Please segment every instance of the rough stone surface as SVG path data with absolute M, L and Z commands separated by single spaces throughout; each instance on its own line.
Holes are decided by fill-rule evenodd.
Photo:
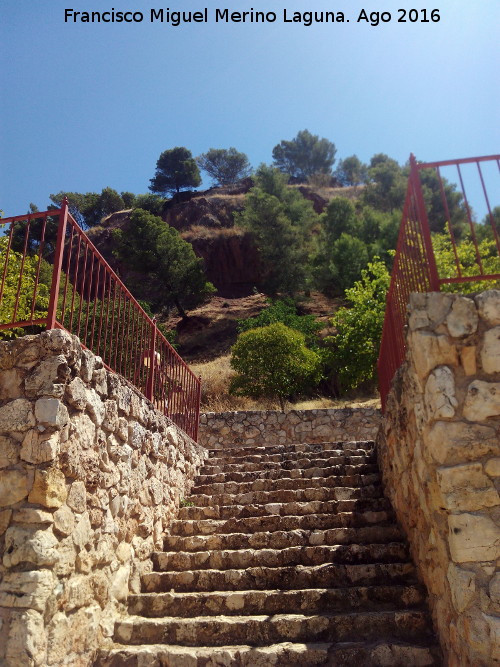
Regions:
M 374 439 L 380 424 L 380 411 L 372 408 L 345 408 L 336 409 L 293 410 L 285 413 L 274 411 L 250 411 L 215 413 L 205 413 L 200 416 L 199 442 L 210 449 L 224 448 L 224 443 L 243 446 L 262 445 L 266 446 L 300 442 L 317 443 L 326 441 L 359 440 Z M 133 440 L 134 434 L 129 434 L 129 440 Z
M 130 591 L 137 590 L 140 574 L 151 569 L 151 557 L 182 498 L 186 498 L 206 452 L 123 380 L 104 369 L 102 361 L 81 347 L 78 338 L 57 330 L 0 344 L 0 664 L 10 667 L 90 667 L 97 649 L 110 640 L 116 619 L 124 612 Z M 125 444 L 131 432 L 133 447 Z
M 411 550 L 429 594 L 435 625 L 438 629 L 447 665 L 465 667 L 499 665 L 500 569 L 500 383 L 496 374 L 500 371 L 500 291 L 489 291 L 472 298 L 440 293 L 412 296 L 410 305 L 407 361 L 396 374 L 377 444 L 386 491 L 409 538 Z

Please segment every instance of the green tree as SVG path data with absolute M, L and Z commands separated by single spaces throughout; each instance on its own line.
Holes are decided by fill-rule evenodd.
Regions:
M 326 342 L 331 345 L 330 365 L 334 383 L 340 392 L 357 388 L 362 384 L 374 385 L 375 379 L 376 363 L 378 356 L 385 312 L 386 295 L 390 284 L 390 276 L 384 263 L 377 258 L 362 271 L 361 279 L 345 292 L 345 297 L 352 307 L 339 309 L 331 321 L 336 330 L 336 335 L 328 338 Z
M 362 163 L 356 155 L 354 155 L 340 160 L 334 175 L 338 182 L 343 186 L 356 186 L 360 184 L 365 183 L 368 177 L 368 168 L 366 164 Z
M 127 205 L 122 197 L 117 191 L 110 187 L 102 188 L 101 194 L 90 192 L 86 193 L 68 192 L 63 191 L 49 196 L 51 201 L 59 208 L 64 198 L 68 199 L 70 212 L 78 224 L 84 229 L 86 229 L 99 224 L 103 218 L 115 212 L 126 209 Z
M 363 192 L 363 199 L 365 203 L 379 210 L 391 212 L 395 209 L 401 209 L 403 205 L 406 192 L 407 175 L 397 161 L 384 154 L 376 154 L 371 159 L 368 170 L 368 183 Z
M 313 208 L 312 203 L 308 201 L 296 190 L 287 187 L 287 178 L 276 169 L 261 164 L 255 175 L 255 185 L 246 196 L 244 211 L 235 217 L 235 222 L 251 230 L 258 248 L 263 270 L 262 288 L 272 295 L 279 293 L 292 295 L 300 291 L 306 283 L 308 270 L 308 257 L 311 227 L 318 217 Z
M 177 147 L 162 152 L 156 164 L 156 171 L 154 177 L 150 181 L 149 189 L 154 193 L 162 194 L 179 193 L 181 190 L 195 188 L 201 184 L 201 179 L 198 167 L 190 151 L 184 147 Z
M 190 243 L 183 240 L 177 230 L 169 226 L 160 218 L 140 209 L 135 209 L 132 214 L 127 229 L 114 230 L 113 237 L 116 243 L 116 255 L 131 269 L 142 274 L 146 273 L 150 279 L 156 281 L 159 287 L 156 302 L 156 307 L 168 307 L 175 304 L 181 317 L 187 317 L 185 309 L 196 306 L 214 293 L 215 289 L 211 283 L 206 280 L 203 267 L 203 260 L 196 256 Z
M 231 366 L 238 372 L 231 382 L 230 391 L 237 395 L 278 399 L 284 412 L 285 400 L 298 393 L 306 391 L 317 385 L 321 378 L 321 361 L 318 355 L 306 347 L 304 335 L 287 327 L 281 323 L 275 323 L 268 326 L 241 333 L 232 349 Z
M 232 184 L 241 179 L 246 177 L 250 174 L 251 168 L 246 154 L 239 152 L 233 147 L 226 149 L 216 149 L 212 148 L 205 153 L 200 155 L 196 160 L 200 169 L 208 173 L 217 185 L 227 185 Z
M 317 172 L 330 174 L 335 160 L 336 148 L 334 144 L 328 140 L 312 134 L 307 129 L 299 132 L 293 140 L 283 140 L 273 148 L 272 154 L 275 166 L 285 173 L 295 178 L 306 181 L 308 177 Z

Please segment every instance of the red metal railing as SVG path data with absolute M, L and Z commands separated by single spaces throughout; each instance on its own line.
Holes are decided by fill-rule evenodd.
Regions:
M 200 396 L 200 382 L 158 329 L 155 321 L 149 317 L 68 212 L 68 204 L 65 200 L 59 209 L 0 220 L 0 266 L 0 338 L 47 328 L 62 328 L 78 336 L 83 346 L 101 357 L 108 368 L 120 374 L 137 387 L 158 408 L 196 441 L 198 431 Z
M 384 410 L 391 383 L 396 371 L 405 359 L 405 326 L 410 293 L 439 291 L 454 283 L 500 280 L 500 240 L 499 236 L 500 212 L 495 206 L 499 203 L 498 177 L 500 173 L 500 155 L 419 164 L 412 154 L 407 190 L 387 301 L 378 365 L 379 388 Z M 484 222 L 491 230 L 488 258 L 484 256 L 484 245 L 478 241 L 478 231 L 484 232 L 473 217 L 483 212 Z M 434 245 L 439 240 L 431 234 L 431 230 L 440 232 L 441 247 L 447 247 L 449 260 L 446 266 L 438 267 Z M 437 182 L 439 194 L 436 201 L 430 203 L 424 180 L 430 176 Z M 469 252 L 468 260 L 464 262 L 460 251 L 466 241 Z M 497 200 L 492 201 L 494 186 Z M 448 187 L 451 182 L 456 185 L 456 189 Z M 429 219 L 431 212 L 433 217 L 431 227 Z

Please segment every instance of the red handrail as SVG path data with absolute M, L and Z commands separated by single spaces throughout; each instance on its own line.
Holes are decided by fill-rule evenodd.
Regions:
M 150 318 L 69 213 L 68 203 L 65 199 L 58 209 L 0 220 L 0 228 L 8 231 L 0 239 L 0 330 L 14 330 L 20 334 L 31 327 L 60 328 L 78 336 L 83 346 L 101 357 L 107 368 L 120 374 L 133 384 L 166 415 L 182 428 L 192 439 L 197 440 L 200 402 L 200 378 L 196 377 L 158 329 L 155 320 Z

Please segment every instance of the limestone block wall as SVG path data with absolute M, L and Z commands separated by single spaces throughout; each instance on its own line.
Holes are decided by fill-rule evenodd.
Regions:
M 138 592 L 140 575 L 151 568 L 150 556 L 153 550 L 162 546 L 161 537 L 181 499 L 188 496 L 196 472 L 207 453 L 154 408 L 142 395 L 120 378 L 104 369 L 101 359 L 82 349 L 78 339 L 64 332 L 56 330 L 0 344 L 0 664 L 10 667 L 90 666 L 96 649 L 111 639 L 115 619 L 124 610 L 128 592 Z
M 217 449 L 227 446 L 275 445 L 291 443 L 312 443 L 349 440 L 374 440 L 380 424 L 380 410 L 372 408 L 347 408 L 345 409 L 329 409 L 295 410 L 283 413 L 278 411 L 258 411 L 211 413 L 202 414 L 200 419 L 199 442 L 208 448 Z
M 500 291 L 487 291 L 473 297 L 435 293 L 411 295 L 408 334 L 408 359 L 396 376 L 377 443 L 386 490 L 409 537 L 414 558 L 429 592 L 431 608 L 449 666 L 500 666 Z

